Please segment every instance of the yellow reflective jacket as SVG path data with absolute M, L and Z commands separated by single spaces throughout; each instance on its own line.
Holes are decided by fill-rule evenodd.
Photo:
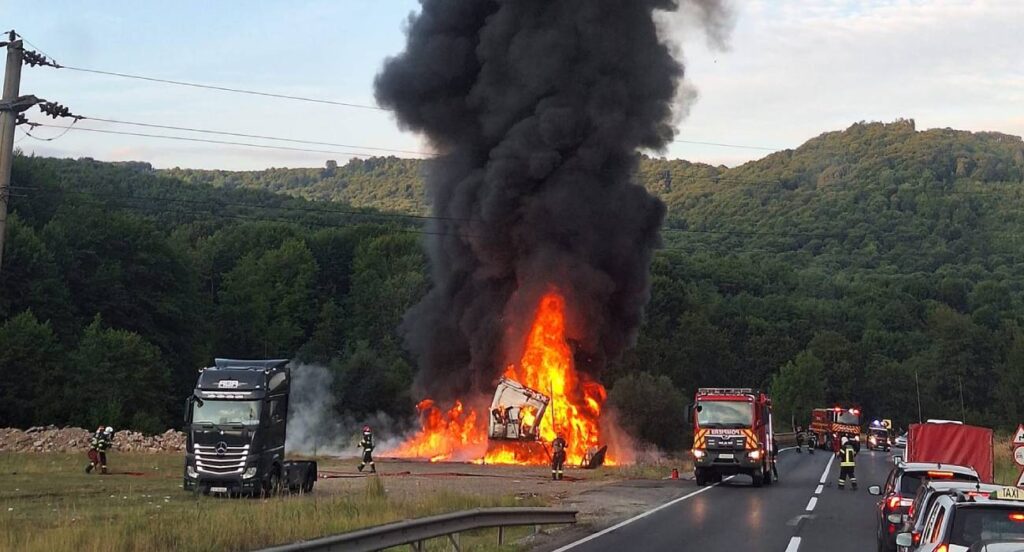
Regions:
M 840 451 L 840 456 L 841 460 L 840 467 L 851 467 L 855 466 L 855 457 L 857 453 L 854 448 L 850 445 L 845 445 Z

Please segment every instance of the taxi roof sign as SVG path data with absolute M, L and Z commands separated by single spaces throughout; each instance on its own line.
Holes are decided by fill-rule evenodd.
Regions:
M 991 499 L 1018 501 L 1024 502 L 1024 489 L 1017 487 L 1011 487 L 1005 486 L 990 495 Z

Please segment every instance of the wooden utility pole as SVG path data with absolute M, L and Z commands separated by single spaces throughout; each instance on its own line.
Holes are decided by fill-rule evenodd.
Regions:
M 13 160 L 13 148 L 16 122 L 18 113 L 14 106 L 15 100 L 19 99 L 20 82 L 23 59 L 23 48 L 22 41 L 18 39 L 12 30 L 9 34 L 9 41 L 7 45 L 7 55 L 5 76 L 1 101 L 5 108 L 0 113 L 0 270 L 2 266 L 5 239 L 10 183 Z

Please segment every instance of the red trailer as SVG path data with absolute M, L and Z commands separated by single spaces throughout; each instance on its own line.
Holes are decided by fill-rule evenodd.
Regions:
M 992 483 L 994 474 L 993 433 L 991 429 L 955 423 L 923 423 L 910 425 L 906 453 L 906 462 L 927 462 L 966 466 L 974 469 L 979 475 L 982 482 Z

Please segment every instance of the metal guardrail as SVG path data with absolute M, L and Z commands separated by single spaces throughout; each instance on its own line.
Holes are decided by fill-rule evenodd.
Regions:
M 458 537 L 459 533 L 476 529 L 499 528 L 498 541 L 502 545 L 505 527 L 520 526 L 535 526 L 561 524 L 575 524 L 576 520 L 576 510 L 530 507 L 507 507 L 503 508 L 482 508 L 397 522 L 337 535 L 263 549 L 258 552 L 369 552 L 408 544 L 417 552 L 424 550 L 424 541 L 446 536 L 456 551 L 461 550 Z

